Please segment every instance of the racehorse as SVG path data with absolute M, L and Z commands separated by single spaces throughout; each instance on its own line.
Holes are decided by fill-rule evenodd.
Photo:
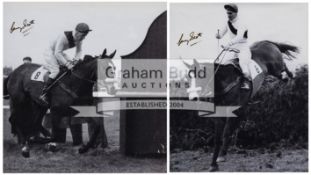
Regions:
M 25 158 L 30 156 L 29 142 L 29 138 L 40 132 L 47 137 L 50 133 L 42 127 L 42 120 L 48 109 L 39 99 L 39 96 L 43 87 L 43 83 L 38 81 L 31 81 L 31 74 L 41 66 L 37 64 L 23 64 L 14 70 L 4 82 L 4 91 L 11 97 L 10 106 L 11 114 L 9 120 L 11 124 L 13 134 L 17 135 L 19 143 L 22 145 L 22 154 Z M 49 108 L 52 116 L 73 116 L 77 112 L 70 107 L 78 97 L 85 96 L 85 94 L 91 94 L 92 89 L 97 80 L 98 61 L 102 62 L 101 66 L 106 67 L 113 65 L 111 59 L 115 56 L 116 51 L 109 55 L 106 54 L 106 48 L 101 56 L 94 57 L 86 55 L 83 60 L 77 63 L 71 71 L 67 71 L 67 74 L 50 89 L 50 106 Z M 86 146 L 83 146 L 79 149 L 87 149 L 84 147 L 91 147 L 97 137 L 98 132 L 94 132 L 94 133 Z M 98 123 L 95 127 L 95 131 L 99 130 L 100 126 Z M 107 87 L 109 90 L 111 87 Z
M 200 93 L 198 100 L 211 101 L 217 106 L 245 106 L 251 98 L 258 90 L 267 75 L 271 75 L 276 77 L 281 80 L 286 81 L 290 78 L 294 78 L 292 74 L 288 69 L 283 59 L 286 58 L 291 61 L 294 57 L 290 52 L 298 52 L 298 48 L 295 46 L 282 43 L 271 42 L 266 40 L 254 43 L 251 47 L 252 59 L 259 65 L 262 70 L 262 76 L 258 82 L 257 78 L 257 89 L 253 86 L 252 90 L 244 90 L 240 88 L 241 86 L 242 73 L 238 66 L 231 64 L 226 65 L 218 64 L 214 64 L 214 78 L 215 96 L 211 100 L 203 97 L 208 88 L 207 81 L 196 81 L 196 86 L 200 86 L 204 88 Z M 237 124 L 235 117 L 224 117 L 211 118 L 211 120 L 214 124 L 215 128 L 214 137 L 214 148 L 212 162 L 208 170 L 209 171 L 215 171 L 219 170 L 217 162 L 221 162 L 225 161 L 225 157 L 230 142 L 230 138 Z M 189 69 L 207 67 L 209 63 L 200 63 L 194 59 L 194 64 L 190 65 L 184 62 L 184 63 Z M 239 116 L 239 112 L 235 109 L 234 113 Z

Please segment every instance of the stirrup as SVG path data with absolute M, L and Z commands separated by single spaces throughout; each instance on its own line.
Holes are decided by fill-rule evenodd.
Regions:
M 245 81 L 243 81 L 241 88 L 241 89 L 250 90 L 250 86 L 249 82 Z
M 48 98 L 46 93 L 45 93 L 41 95 L 40 96 L 39 98 L 41 102 L 44 102 L 42 103 L 46 106 L 49 106 L 49 103 L 47 98 Z

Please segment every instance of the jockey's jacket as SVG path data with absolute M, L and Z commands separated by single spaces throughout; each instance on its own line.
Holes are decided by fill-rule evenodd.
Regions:
M 248 30 L 246 26 L 240 22 L 240 21 L 237 16 L 233 21 L 227 21 L 227 22 L 219 33 L 221 38 L 228 32 L 229 32 L 229 36 L 231 40 L 229 41 L 228 46 L 230 46 L 234 45 L 238 43 L 245 43 L 247 42 L 248 34 Z
M 71 48 L 76 47 L 76 51 L 75 56 L 76 59 L 81 58 L 82 52 L 82 41 L 75 41 L 73 36 L 73 32 L 71 31 L 65 31 L 65 32 L 57 37 L 56 40 L 51 41 L 49 46 L 47 50 L 48 54 L 49 55 L 53 55 L 49 58 L 52 59 L 56 59 L 59 65 L 65 65 L 68 61 L 73 60 L 62 51 L 64 51 Z
M 221 64 L 227 64 L 232 62 L 232 60 L 238 57 L 240 66 L 245 77 L 249 79 L 251 77 L 248 65 L 249 65 L 251 58 L 251 52 L 247 41 L 248 39 L 248 30 L 237 17 L 232 21 L 228 21 L 219 34 L 221 38 L 228 32 L 229 34 L 230 40 L 227 46 L 231 48 L 237 49 L 241 52 L 240 53 L 230 52 L 225 53 L 223 58 Z

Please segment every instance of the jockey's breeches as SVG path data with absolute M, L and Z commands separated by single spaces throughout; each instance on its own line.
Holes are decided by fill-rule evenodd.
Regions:
M 55 79 L 57 75 L 58 75 L 60 71 L 59 64 L 56 57 L 51 53 L 45 53 L 44 56 L 45 62 L 44 67 L 49 70 L 50 74 L 49 75 L 50 78 Z
M 247 42 L 245 43 L 238 43 L 230 47 L 236 49 L 240 51 L 239 53 L 231 52 L 227 51 L 225 54 L 224 59 L 222 63 L 223 64 L 225 64 L 232 61 L 232 59 L 239 58 L 239 64 L 245 77 L 250 78 L 251 76 L 249 68 L 249 65 L 251 61 L 251 53 L 250 48 Z

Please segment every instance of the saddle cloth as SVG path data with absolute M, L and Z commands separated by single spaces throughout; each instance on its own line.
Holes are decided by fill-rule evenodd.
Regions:
M 251 97 L 253 97 L 257 92 L 260 88 L 265 78 L 265 73 L 261 67 L 260 67 L 258 63 L 253 60 L 250 61 L 252 62 L 250 62 L 248 67 L 249 67 L 250 72 L 252 80 L 252 92 Z
M 251 60 L 248 66 L 251 76 L 252 80 L 254 80 L 259 74 L 263 73 L 263 72 L 262 68 L 258 65 L 258 63 L 253 60 Z M 226 62 L 227 63 L 221 64 L 224 65 L 231 65 L 233 66 L 241 72 L 242 75 L 242 71 L 241 69 L 237 58 Z
M 46 78 L 49 73 L 49 71 L 43 66 L 40 67 L 33 72 L 30 79 L 33 81 L 45 82 Z
M 253 60 L 251 60 L 248 67 L 249 67 L 249 69 L 251 76 L 252 80 L 254 81 L 254 80 L 259 74 L 263 73 L 263 72 L 262 68 L 257 64 L 259 63 L 257 63 Z

